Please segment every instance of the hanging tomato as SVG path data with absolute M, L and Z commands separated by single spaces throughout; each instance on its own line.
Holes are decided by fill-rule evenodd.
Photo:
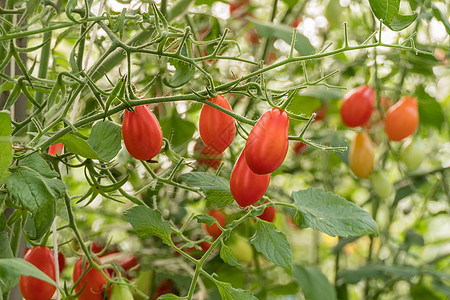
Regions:
M 416 99 L 412 96 L 405 96 L 389 109 L 386 114 L 385 119 L 385 131 L 390 141 L 399 141 L 413 134 L 417 128 L 419 121 L 418 104 Z
M 376 97 L 375 92 L 370 86 L 365 85 L 354 89 L 348 92 L 344 97 L 342 104 L 340 108 L 340 113 L 343 123 L 349 127 L 357 127 L 363 125 L 368 122 L 371 116 L 374 106 Z
M 373 169 L 374 165 L 374 151 L 371 139 L 366 133 L 362 132 L 358 132 L 352 142 L 349 154 L 349 163 L 351 168 L 355 175 L 361 178 L 367 178 L 371 173 Z

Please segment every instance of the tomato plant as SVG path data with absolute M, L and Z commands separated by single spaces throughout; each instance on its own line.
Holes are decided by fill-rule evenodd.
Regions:
M 19 285 L 22 296 L 27 300 L 44 300 L 51 299 L 56 290 L 55 286 L 51 284 L 30 276 L 21 276 L 20 279 Z M 30 249 L 25 255 L 24 259 L 30 263 L 34 265 L 52 279 L 55 280 L 56 274 L 55 264 L 53 254 L 49 248 L 41 246 L 37 246 Z
M 415 170 L 419 168 L 423 161 L 426 155 L 425 145 L 418 137 L 407 142 L 404 146 L 401 152 L 401 160 L 409 170 Z
M 275 218 L 276 214 L 276 208 L 272 206 L 268 206 L 264 209 L 263 214 L 259 215 L 258 218 L 269 222 L 273 222 Z
M 372 114 L 375 103 L 375 92 L 370 86 L 364 85 L 359 87 L 352 90 L 345 94 L 342 104 L 340 108 L 340 113 L 343 123 L 349 127 L 357 127 L 366 124 L 369 120 Z
M 368 178 L 370 175 L 374 167 L 374 153 L 373 144 L 370 138 L 367 133 L 363 132 L 358 132 L 355 136 L 351 144 L 349 155 L 349 163 L 351 168 L 355 175 L 361 178 Z
M 260 175 L 270 173 L 276 170 L 283 162 L 287 153 L 289 145 L 288 135 L 289 125 L 289 119 L 287 115 L 283 110 L 276 108 L 272 108 L 272 109 L 264 113 L 253 128 L 249 135 L 244 149 L 245 159 L 249 168 L 255 173 Z
M 154 114 L 145 105 L 141 105 L 134 108 L 134 112 L 127 110 L 125 110 L 122 127 L 123 139 L 127 150 L 135 159 L 148 161 L 158 154 L 162 146 L 162 133 L 160 125 Z
M 244 156 L 245 149 L 241 153 L 238 159 L 233 168 L 230 178 L 230 187 L 231 193 L 233 197 L 239 205 L 243 207 L 251 205 L 258 201 L 265 193 L 269 185 L 270 181 L 270 174 L 259 175 L 253 172 L 248 166 Z
M 110 300 L 133 300 L 134 298 L 132 293 L 129 287 L 125 285 L 116 285 L 112 288 L 111 293 L 109 299 Z
M 416 130 L 419 123 L 418 104 L 416 99 L 412 96 L 405 96 L 392 106 L 388 110 L 385 117 L 385 131 L 388 137 L 392 141 L 400 141 L 413 134 Z
M 81 257 L 76 261 L 73 271 L 73 281 L 75 285 L 75 291 L 78 293 L 82 292 L 78 297 L 79 300 L 99 300 L 103 299 L 103 295 L 107 284 L 107 280 L 106 279 L 99 270 L 94 267 L 89 265 L 89 263 L 85 258 Z M 84 266 L 82 265 L 84 260 Z
M 253 249 L 247 239 L 241 236 L 237 235 L 236 235 L 230 243 L 229 248 L 230 246 L 231 250 L 238 261 L 247 264 L 247 265 L 253 263 L 254 253 Z
M 218 224 L 223 227 L 225 226 L 226 218 L 224 214 L 219 210 L 212 209 L 207 214 L 217 220 Z M 213 224 L 208 226 L 204 224 L 204 229 L 206 230 L 208 234 L 214 238 L 218 238 L 222 233 L 222 231 L 217 224 Z
M 236 131 L 234 118 L 219 110 L 206 104 L 204 104 L 201 111 L 199 121 L 199 131 L 201 139 L 206 146 L 221 153 L 230 145 L 234 138 Z M 232 111 L 232 110 L 226 98 L 222 94 L 207 100 L 227 110 Z

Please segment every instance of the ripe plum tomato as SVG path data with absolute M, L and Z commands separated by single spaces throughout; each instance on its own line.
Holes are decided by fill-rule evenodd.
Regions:
M 406 96 L 401 99 L 387 111 L 385 118 L 385 131 L 390 141 L 400 141 L 414 133 L 418 125 L 419 121 L 418 104 L 416 99 L 412 96 Z
M 48 154 L 52 156 L 56 156 L 61 154 L 63 150 L 64 146 L 64 144 L 62 143 L 56 143 L 58 144 L 50 145 L 49 149 Z
M 58 259 L 59 273 L 60 273 L 64 270 L 66 263 L 64 253 L 63 255 L 60 251 L 60 253 L 58 253 Z
M 215 150 L 221 153 L 231 144 L 235 136 L 236 130 L 234 118 L 219 110 L 209 105 L 204 104 L 201 111 L 199 119 L 199 131 L 201 139 L 206 146 Z M 226 98 L 221 95 L 214 97 L 207 100 L 230 111 L 233 111 Z
M 259 200 L 265 193 L 269 185 L 270 179 L 270 174 L 259 175 L 254 173 L 248 166 L 246 161 L 244 157 L 244 149 L 241 153 L 232 171 L 230 179 L 230 189 L 233 196 L 237 203 L 242 207 L 248 206 L 253 204 Z
M 219 210 L 213 209 L 208 212 L 208 215 L 215 218 L 220 225 L 221 227 L 225 227 L 226 219 L 223 213 Z M 222 234 L 222 231 L 215 223 L 209 226 L 205 224 L 203 224 L 204 229 L 206 230 L 209 235 L 216 239 L 217 238 Z
M 221 163 L 221 161 L 223 154 L 211 148 L 205 146 L 201 140 L 198 140 L 195 145 L 194 148 L 194 156 L 196 159 L 199 165 L 205 165 L 217 170 Z
M 307 145 L 305 143 L 301 142 L 296 142 L 294 146 L 294 152 L 298 155 L 303 153 L 307 150 L 305 149 Z
M 269 206 L 265 208 L 263 214 L 257 217 L 259 218 L 266 221 L 271 222 L 273 222 L 275 218 L 276 214 L 276 208 L 273 206 Z
M 145 105 L 142 105 L 134 107 L 135 112 L 125 110 L 123 121 L 122 130 L 123 137 L 126 148 L 133 157 L 139 160 L 148 161 L 158 154 L 162 146 L 163 138 L 160 125 L 154 114 Z
M 394 190 L 394 186 L 393 185 L 390 181 L 387 175 L 383 170 L 379 170 L 372 175 L 372 186 L 375 193 L 376 194 L 382 199 L 386 199 L 387 198 L 392 194 Z
M 371 173 L 373 169 L 374 165 L 374 151 L 372 142 L 370 138 L 366 133 L 362 132 L 358 132 L 353 140 L 350 148 L 349 157 L 349 163 L 351 168 L 355 175 L 361 178 L 367 178 Z
M 27 300 L 46 300 L 51 299 L 57 287 L 51 284 L 30 276 L 21 276 L 20 279 L 19 286 L 22 296 Z M 31 249 L 25 254 L 24 259 L 29 262 L 35 266 L 55 281 L 56 273 L 53 253 L 48 247 L 38 246 Z
M 289 119 L 287 114 L 282 110 L 277 108 L 273 108 L 265 113 L 258 121 L 251 131 L 249 135 L 244 149 L 245 157 L 248 166 L 254 173 L 262 175 L 270 173 L 277 169 L 283 162 L 287 153 L 289 145 L 288 135 L 289 125 Z
M 174 288 L 173 282 L 169 279 L 165 279 L 165 280 L 161 282 L 155 291 L 153 295 L 152 300 L 156 300 L 157 299 L 161 296 L 172 292 Z
M 410 171 L 418 169 L 425 157 L 425 147 L 421 139 L 414 139 L 405 144 L 403 149 L 402 150 L 401 154 L 401 158 L 403 162 Z
M 78 300 L 102 300 L 103 296 L 107 283 L 107 281 L 97 269 L 91 268 L 82 278 L 76 286 L 75 289 L 76 293 L 78 293 L 84 288 L 83 292 L 78 296 Z M 86 258 L 85 263 L 83 268 L 82 263 L 83 258 L 80 258 L 75 264 L 73 272 L 73 280 L 75 284 L 84 273 L 87 268 L 89 263 Z
M 370 86 L 365 85 L 354 89 L 350 91 L 345 95 L 340 109 L 340 113 L 343 123 L 349 127 L 357 127 L 363 125 L 368 122 L 371 116 L 374 106 L 376 97 L 375 92 Z

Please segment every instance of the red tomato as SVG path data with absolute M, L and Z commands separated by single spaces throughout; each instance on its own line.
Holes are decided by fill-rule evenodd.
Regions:
M 206 146 L 215 150 L 221 153 L 231 144 L 235 136 L 236 130 L 234 118 L 221 111 L 206 104 L 204 104 L 201 111 L 199 121 L 199 131 L 201 139 Z M 232 112 L 232 110 L 226 98 L 221 95 L 214 97 L 207 100 L 222 107 Z
M 103 251 L 104 247 L 98 243 L 94 241 L 93 243 L 92 241 L 91 247 L 91 251 L 95 254 L 97 254 Z M 102 254 L 105 255 L 105 253 Z
M 56 156 L 61 154 L 63 150 L 64 144 L 62 143 L 56 143 L 58 144 L 50 145 L 49 149 L 48 154 L 52 156 Z
M 301 22 L 302 20 L 303 19 L 299 16 L 297 16 L 293 21 L 291 25 L 293 28 L 297 28 Z
M 294 146 L 294 150 L 296 154 L 300 154 L 306 151 L 306 149 L 304 149 L 308 146 L 305 143 L 301 142 L 296 142 Z
M 270 174 L 259 175 L 254 173 L 248 166 L 246 161 L 244 157 L 244 151 L 242 151 L 232 171 L 230 179 L 230 189 L 233 196 L 237 203 L 242 207 L 248 206 L 253 204 L 259 200 L 265 193 L 269 185 L 270 179 Z
M 20 279 L 19 286 L 22 296 L 27 300 L 47 300 L 51 298 L 55 292 L 56 288 L 55 286 L 51 284 L 30 276 L 21 276 Z M 41 246 L 37 246 L 29 250 L 25 255 L 24 259 L 29 262 L 35 266 L 55 281 L 56 273 L 53 252 L 49 248 Z
M 416 99 L 412 96 L 405 96 L 388 110 L 385 117 L 385 131 L 390 141 L 399 141 L 413 134 L 417 128 L 419 121 L 418 104 Z
M 200 246 L 205 253 L 212 245 L 209 242 L 203 241 L 200 243 L 199 244 Z
M 318 121 L 323 121 L 325 119 L 328 109 L 328 107 L 327 106 L 323 106 L 315 110 L 316 116 L 313 122 Z
M 134 256 L 132 255 L 130 256 L 125 258 L 119 261 L 118 264 L 126 271 L 127 271 L 137 266 L 139 263 L 138 259 Z
M 207 147 L 203 144 L 201 140 L 198 140 L 195 145 L 194 148 L 194 154 L 196 158 L 199 165 L 205 165 L 217 170 L 221 163 L 222 155 L 223 154 L 213 149 Z
M 75 291 L 78 293 L 84 288 L 83 292 L 78 296 L 78 300 L 102 300 L 103 296 L 107 283 L 107 281 L 97 269 L 91 268 L 82 278 L 75 288 Z M 73 281 L 75 284 L 83 274 L 87 268 L 89 263 L 86 258 L 84 268 L 82 268 L 82 257 L 76 263 L 74 267 L 73 274 Z
M 58 254 L 58 259 L 59 273 L 61 273 L 64 269 L 66 264 L 65 257 L 60 251 Z
M 272 109 L 263 114 L 251 131 L 249 135 L 244 149 L 245 157 L 248 166 L 254 173 L 262 175 L 270 173 L 277 169 L 283 162 L 287 153 L 289 145 L 288 135 L 289 125 L 289 119 L 285 111 L 273 107 Z
M 206 230 L 209 235 L 216 239 L 217 238 L 222 234 L 222 231 L 215 223 L 209 226 L 205 224 L 203 224 L 204 229 Z M 213 209 L 208 212 L 208 215 L 214 217 L 220 225 L 221 227 L 225 227 L 226 219 L 223 213 L 219 210 Z
M 152 300 L 156 300 L 157 299 L 162 295 L 166 294 L 171 293 L 174 287 L 172 281 L 169 279 L 165 279 L 167 280 L 162 281 L 156 290 L 153 295 Z
M 276 214 L 276 210 L 274 206 L 269 206 L 265 208 L 263 214 L 257 217 L 259 218 L 266 221 L 271 222 L 273 222 L 275 218 Z
M 349 163 L 351 168 L 355 175 L 361 178 L 367 178 L 371 173 L 373 169 L 374 165 L 374 151 L 372 142 L 370 138 L 366 133 L 362 132 L 358 132 L 352 142 L 349 154 Z
M 371 116 L 374 107 L 375 101 L 375 91 L 369 86 L 365 85 L 354 89 L 348 92 L 344 97 L 340 110 L 341 117 L 344 124 L 350 127 L 357 127 L 363 125 L 368 122 Z
M 163 138 L 160 125 L 154 114 L 145 105 L 142 105 L 134 107 L 135 113 L 125 110 L 124 118 L 123 119 L 122 132 L 125 145 L 129 153 L 136 159 L 148 161 L 158 154 L 162 146 Z

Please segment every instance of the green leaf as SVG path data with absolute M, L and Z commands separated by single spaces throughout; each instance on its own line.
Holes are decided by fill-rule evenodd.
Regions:
M 170 118 L 160 120 L 160 123 L 164 137 L 167 138 L 171 137 L 171 143 L 175 146 L 183 145 L 189 141 L 192 137 L 196 130 L 195 124 L 185 119 L 180 117 L 178 113 L 174 110 Z
M 385 25 L 392 30 L 396 31 L 400 31 L 406 28 L 414 22 L 417 17 L 417 14 L 407 15 L 402 15 L 398 14 L 400 5 L 400 0 L 369 0 L 370 5 L 373 12 L 377 19 L 382 20 Z
M 72 134 L 67 134 L 62 137 L 55 142 L 59 143 L 60 142 L 64 144 L 66 151 L 74 153 L 86 158 L 93 159 L 99 159 L 98 155 L 91 147 L 86 140 Z
M 12 162 L 14 153 L 12 149 L 12 145 L 10 141 L 12 129 L 11 126 L 11 119 L 8 113 L 3 110 L 0 114 L 0 185 L 4 183 L 5 181 L 11 174 L 8 170 Z
M 189 173 L 186 173 L 179 176 L 182 181 L 191 186 L 199 187 L 205 192 L 212 190 L 219 191 L 230 191 L 229 182 L 225 179 L 221 177 L 204 172 L 193 172 Z
M 12 169 L 12 173 L 5 183 L 7 188 L 14 197 L 21 202 L 23 206 L 33 214 L 34 233 L 29 237 L 33 239 L 40 239 L 48 230 L 52 223 L 56 213 L 56 199 L 64 198 L 65 188 L 64 183 L 59 179 L 57 179 L 58 173 L 52 170 L 44 159 L 36 153 L 35 153 L 19 161 L 18 165 Z
M 416 19 L 418 15 L 417 14 L 407 15 L 402 15 L 396 14 L 390 24 L 386 24 L 388 27 L 394 31 L 400 31 L 406 28 L 412 24 Z
M 285 235 L 281 232 L 276 229 L 275 225 L 269 222 L 258 219 L 256 225 L 256 231 L 254 235 L 249 241 L 255 246 L 256 250 L 264 255 L 264 256 L 275 264 L 279 266 L 290 270 L 292 262 L 292 253 L 289 242 L 287 240 Z
M 173 76 L 171 74 L 168 79 L 166 78 L 163 79 L 164 83 L 168 86 L 172 88 L 177 88 L 182 86 L 191 80 L 195 72 L 193 66 L 189 64 L 176 60 L 170 62 L 175 66 L 176 70 Z
M 285 25 L 276 25 L 271 23 L 261 22 L 254 19 L 249 19 L 255 26 L 258 32 L 261 37 L 268 37 L 277 39 L 281 39 L 290 45 L 292 41 L 293 30 L 297 30 Z M 296 41 L 294 46 L 295 50 L 297 50 L 301 56 L 305 56 L 314 54 L 315 50 L 309 41 L 305 36 L 298 32 L 297 31 L 296 37 Z
M 7 231 L 1 231 L 0 234 L 0 258 L 13 258 L 14 256 L 9 243 L 8 234 L 5 232 Z
M 173 294 L 164 294 L 157 298 L 157 300 L 170 300 L 185 299 L 185 298 L 180 297 Z
M 230 283 L 218 281 L 217 280 L 213 282 L 215 282 L 219 290 L 219 292 L 222 298 L 222 300 L 258 300 L 251 292 L 239 289 L 236 289 L 232 287 Z
M 271 286 L 267 288 L 267 292 L 272 295 L 278 295 L 276 296 L 287 295 L 295 295 L 299 292 L 299 287 L 297 283 L 293 281 L 286 284 Z
M 302 223 L 297 225 L 301 227 L 310 227 L 321 231 L 331 236 L 339 236 L 343 237 L 352 236 L 357 236 L 367 234 L 379 234 L 379 230 L 377 225 L 370 215 L 363 209 L 339 196 L 330 192 L 326 192 L 321 188 L 311 187 L 305 190 L 293 192 L 294 204 L 298 211 L 302 216 Z
M 223 261 L 228 264 L 232 266 L 236 266 L 239 270 L 240 269 L 242 268 L 240 264 L 238 263 L 237 259 L 232 250 L 230 247 L 223 243 L 220 251 L 220 256 Z
M 292 272 L 293 277 L 297 282 L 301 288 L 304 294 L 306 299 L 311 300 L 317 300 L 328 299 L 330 300 L 337 299 L 335 289 L 330 283 L 325 275 L 318 268 L 309 266 L 305 267 L 294 264 Z
M 144 238 L 152 236 L 156 236 L 162 239 L 165 244 L 170 244 L 171 240 L 171 232 L 169 222 L 163 220 L 159 211 L 151 209 L 147 207 L 143 206 L 136 206 L 124 212 L 124 217 L 132 226 L 137 232 L 140 238 Z
M 208 203 L 209 206 L 213 206 L 215 207 L 222 208 L 232 203 L 233 203 L 234 199 L 231 193 L 232 192 L 214 190 L 210 190 L 206 192 L 206 199 Z
M 102 121 L 95 123 L 93 127 L 87 142 L 91 147 L 98 155 L 101 160 L 108 161 L 112 160 L 118 153 L 121 149 L 121 126 L 120 126 L 109 121 Z
M 284 3 L 290 8 L 296 7 L 295 6 L 298 2 L 298 0 L 283 0 Z
M 21 275 L 26 276 L 31 276 L 39 279 L 49 283 L 56 286 L 56 283 L 49 277 L 35 266 L 27 261 L 23 259 L 17 258 L 10 258 L 6 259 L 0 259 L 0 289 L 4 292 L 8 291 L 18 283 Z
M 199 223 L 206 224 L 208 226 L 212 225 L 212 224 L 216 223 L 216 219 L 214 217 L 207 215 L 200 214 L 202 215 L 200 215 L 195 216 L 195 217 Z
M 358 269 L 354 270 L 345 270 L 341 271 L 338 275 L 340 280 L 342 280 L 346 283 L 355 284 L 362 280 L 370 278 L 377 278 L 385 280 L 385 281 L 392 277 L 401 279 L 409 281 L 420 272 L 416 267 L 405 265 L 400 265 L 390 266 L 382 264 L 367 264 Z
M 419 122 L 423 125 L 435 127 L 440 130 L 444 122 L 445 118 L 441 105 L 436 101 L 434 97 L 432 97 L 427 93 L 422 85 L 420 85 L 416 88 L 415 92 L 419 105 Z

